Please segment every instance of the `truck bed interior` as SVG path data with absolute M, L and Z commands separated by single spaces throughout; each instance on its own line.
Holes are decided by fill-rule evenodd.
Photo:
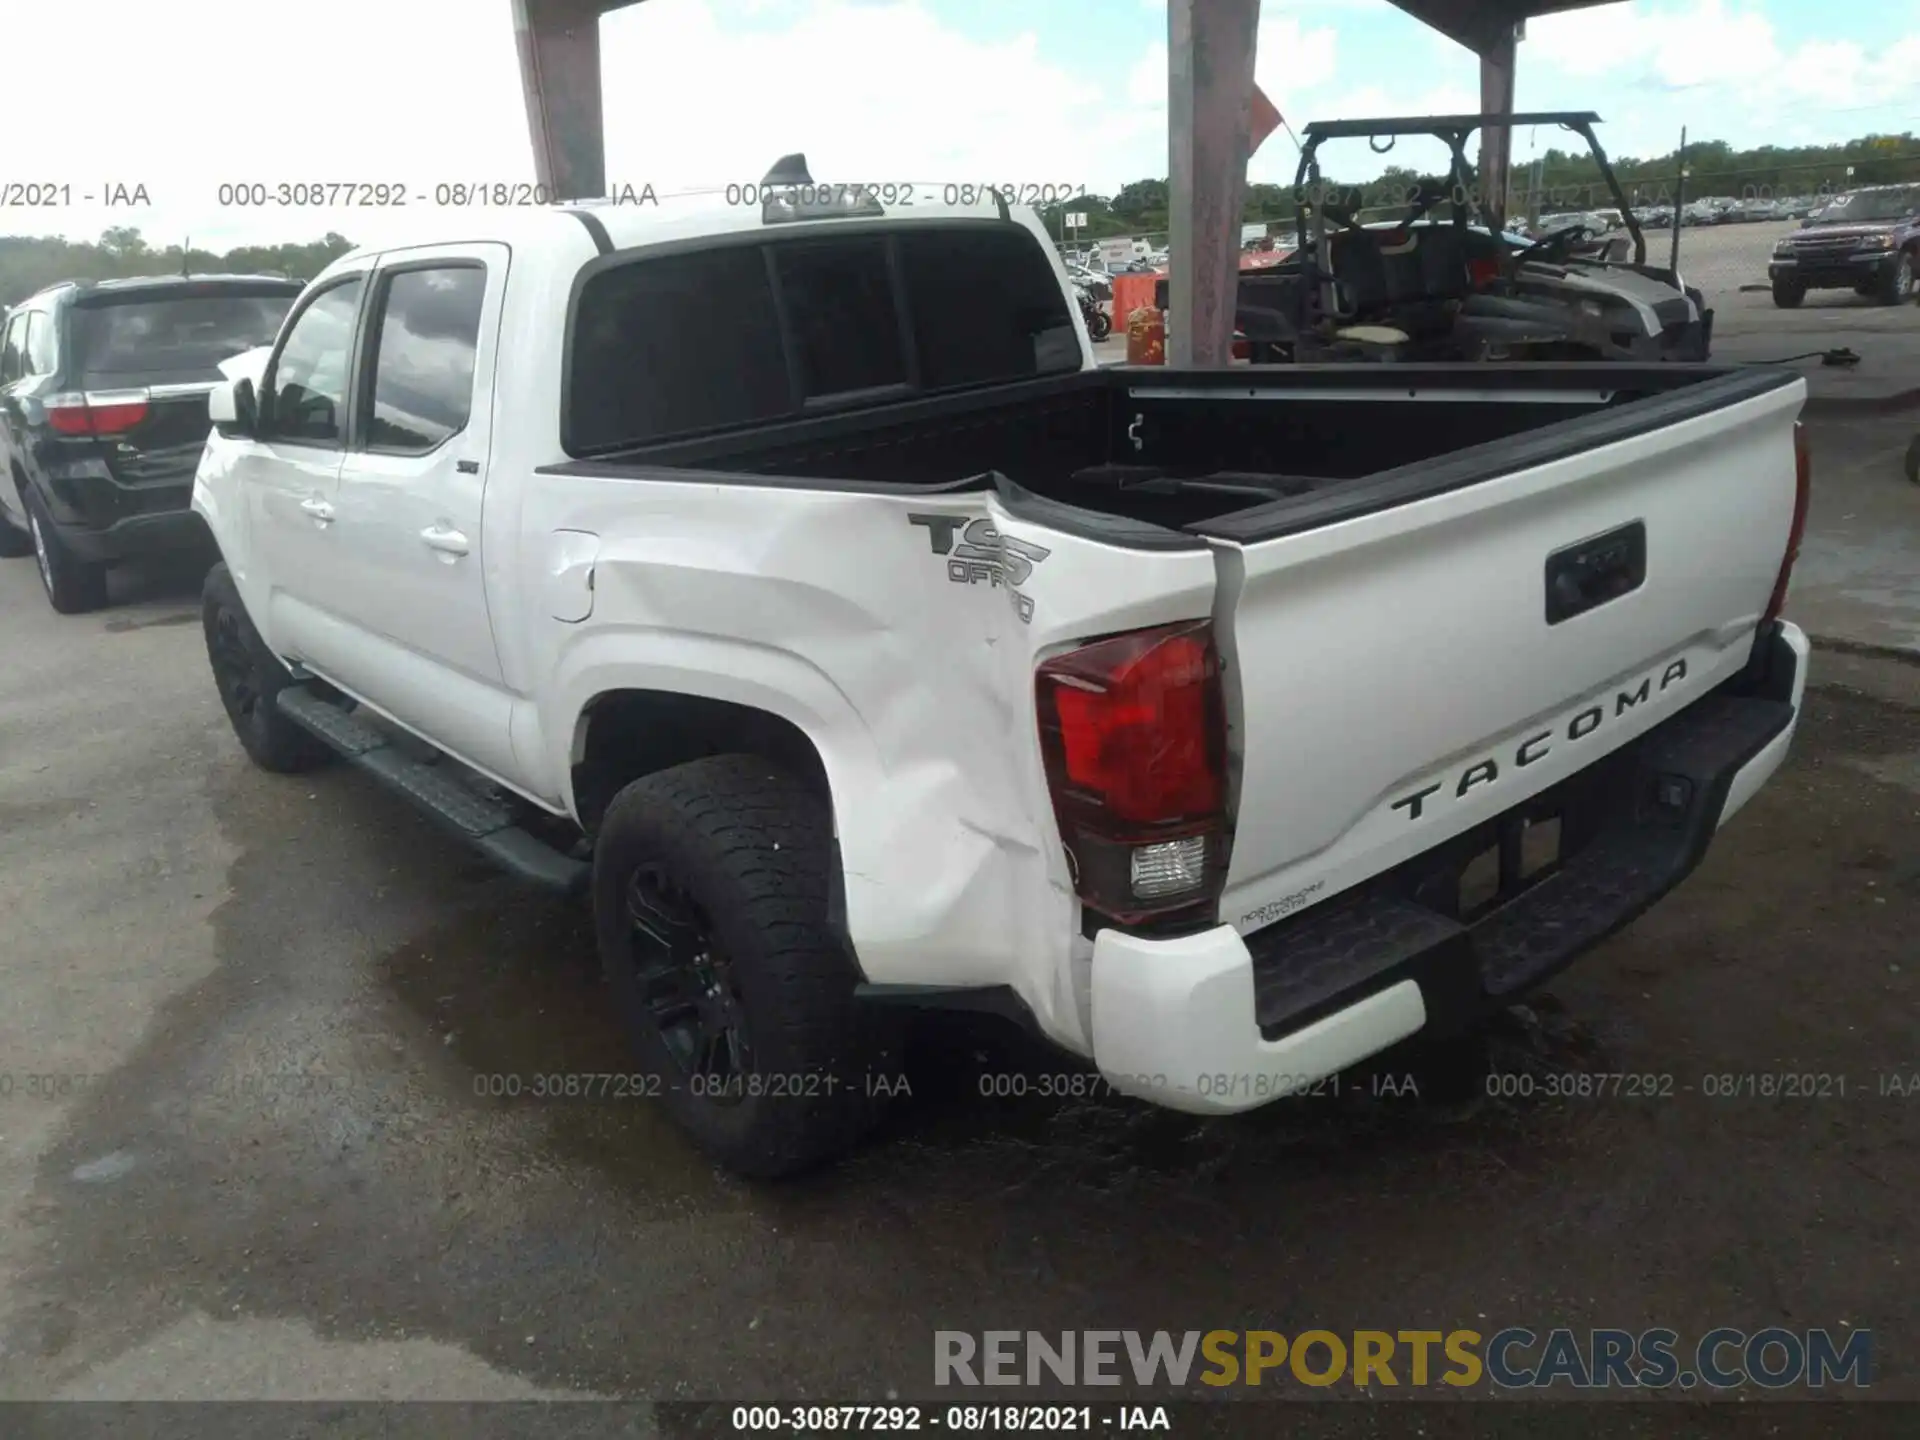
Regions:
M 625 475 L 668 469 L 926 491 L 994 485 L 1080 510 L 1171 530 L 1228 533 L 1218 522 L 1257 515 L 1270 524 L 1292 510 L 1305 517 L 1340 513 L 1339 496 L 1426 471 L 1450 456 L 1448 489 L 1700 414 L 1795 379 L 1793 373 L 1690 365 L 1288 366 L 1199 371 L 1115 367 L 930 398 L 841 409 L 750 430 L 657 444 L 551 467 L 562 472 Z

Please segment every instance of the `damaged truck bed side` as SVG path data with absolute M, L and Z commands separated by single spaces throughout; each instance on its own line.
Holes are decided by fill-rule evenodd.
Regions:
M 590 892 L 609 988 L 663 1104 L 698 1143 L 744 1174 L 784 1174 L 841 1151 L 864 1131 L 908 1005 L 957 1005 L 1012 1013 L 1134 1095 L 1191 1112 L 1231 1112 L 1283 1096 L 1410 1036 L 1453 1032 L 1547 977 L 1676 885 L 1786 753 L 1805 681 L 1806 640 L 1779 616 L 1805 507 L 1795 374 L 1676 365 L 1298 367 L 1210 372 L 1097 368 L 1065 278 L 1036 218 L 987 207 L 886 212 L 859 196 L 849 205 L 662 215 L 603 206 L 503 217 L 487 241 L 352 253 L 313 282 L 260 380 L 226 387 L 195 495 L 227 558 L 208 583 L 210 659 L 242 743 L 272 770 L 343 752 L 521 874 Z M 404 278 L 441 265 L 472 305 L 471 390 L 436 449 L 399 461 L 372 442 L 425 402 L 382 408 L 383 335 Z M 364 285 L 370 303 L 337 303 L 341 444 L 333 469 L 270 444 L 287 410 L 311 422 L 316 371 L 301 315 Z M 461 334 L 459 317 L 425 288 L 432 334 Z

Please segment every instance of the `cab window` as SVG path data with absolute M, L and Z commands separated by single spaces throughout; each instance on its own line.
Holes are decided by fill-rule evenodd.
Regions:
M 316 445 L 338 445 L 343 442 L 352 339 L 366 277 L 358 276 L 337 283 L 309 303 L 294 321 L 266 379 L 270 401 L 263 416 L 263 437 Z

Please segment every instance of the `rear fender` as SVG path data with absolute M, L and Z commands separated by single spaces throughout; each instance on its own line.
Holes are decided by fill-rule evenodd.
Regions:
M 1051 562 L 1008 551 L 995 520 L 997 501 L 987 489 L 914 494 L 690 482 L 683 471 L 671 479 L 599 481 L 551 475 L 535 530 L 598 534 L 590 617 L 578 623 L 538 618 L 526 638 L 528 653 L 551 656 L 554 669 L 514 719 L 515 754 L 540 793 L 561 797 L 578 818 L 569 776 L 582 716 L 598 694 L 629 688 L 695 696 L 756 708 L 791 724 L 815 747 L 831 792 L 845 883 L 847 931 L 867 980 L 877 984 L 1013 987 L 1045 1031 L 1069 1046 L 1083 1042 L 1071 993 L 1056 986 L 1073 930 L 1072 899 L 1051 875 L 1052 825 L 1032 722 L 1030 633 L 1016 576 L 1043 573 Z

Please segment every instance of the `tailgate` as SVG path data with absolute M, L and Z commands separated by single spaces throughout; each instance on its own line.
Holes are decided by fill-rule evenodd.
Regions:
M 118 485 L 135 489 L 190 486 L 209 430 L 208 395 L 222 379 L 221 362 L 271 341 L 298 288 L 283 282 L 187 282 L 159 287 L 95 292 L 74 306 L 72 326 L 72 369 L 90 410 L 97 454 Z
M 93 377 L 87 400 L 94 411 L 132 422 L 92 442 L 115 482 L 133 488 L 191 485 L 210 428 L 208 397 L 216 382 L 202 379 L 145 384 L 146 376 Z
M 1796 496 L 1794 426 L 1806 388 L 1793 383 L 1670 423 L 1655 401 L 1647 429 L 1634 425 L 1631 406 L 1546 432 L 1496 443 L 1439 461 L 1437 493 L 1273 538 L 1213 536 L 1221 578 L 1215 615 L 1225 666 L 1237 790 L 1236 827 L 1220 917 L 1245 932 L 1261 928 L 1456 836 L 1576 773 L 1671 716 L 1741 669 L 1781 568 Z M 1368 489 L 1419 488 L 1421 471 L 1361 482 Z M 1577 433 L 1600 438 L 1592 449 L 1564 441 Z

